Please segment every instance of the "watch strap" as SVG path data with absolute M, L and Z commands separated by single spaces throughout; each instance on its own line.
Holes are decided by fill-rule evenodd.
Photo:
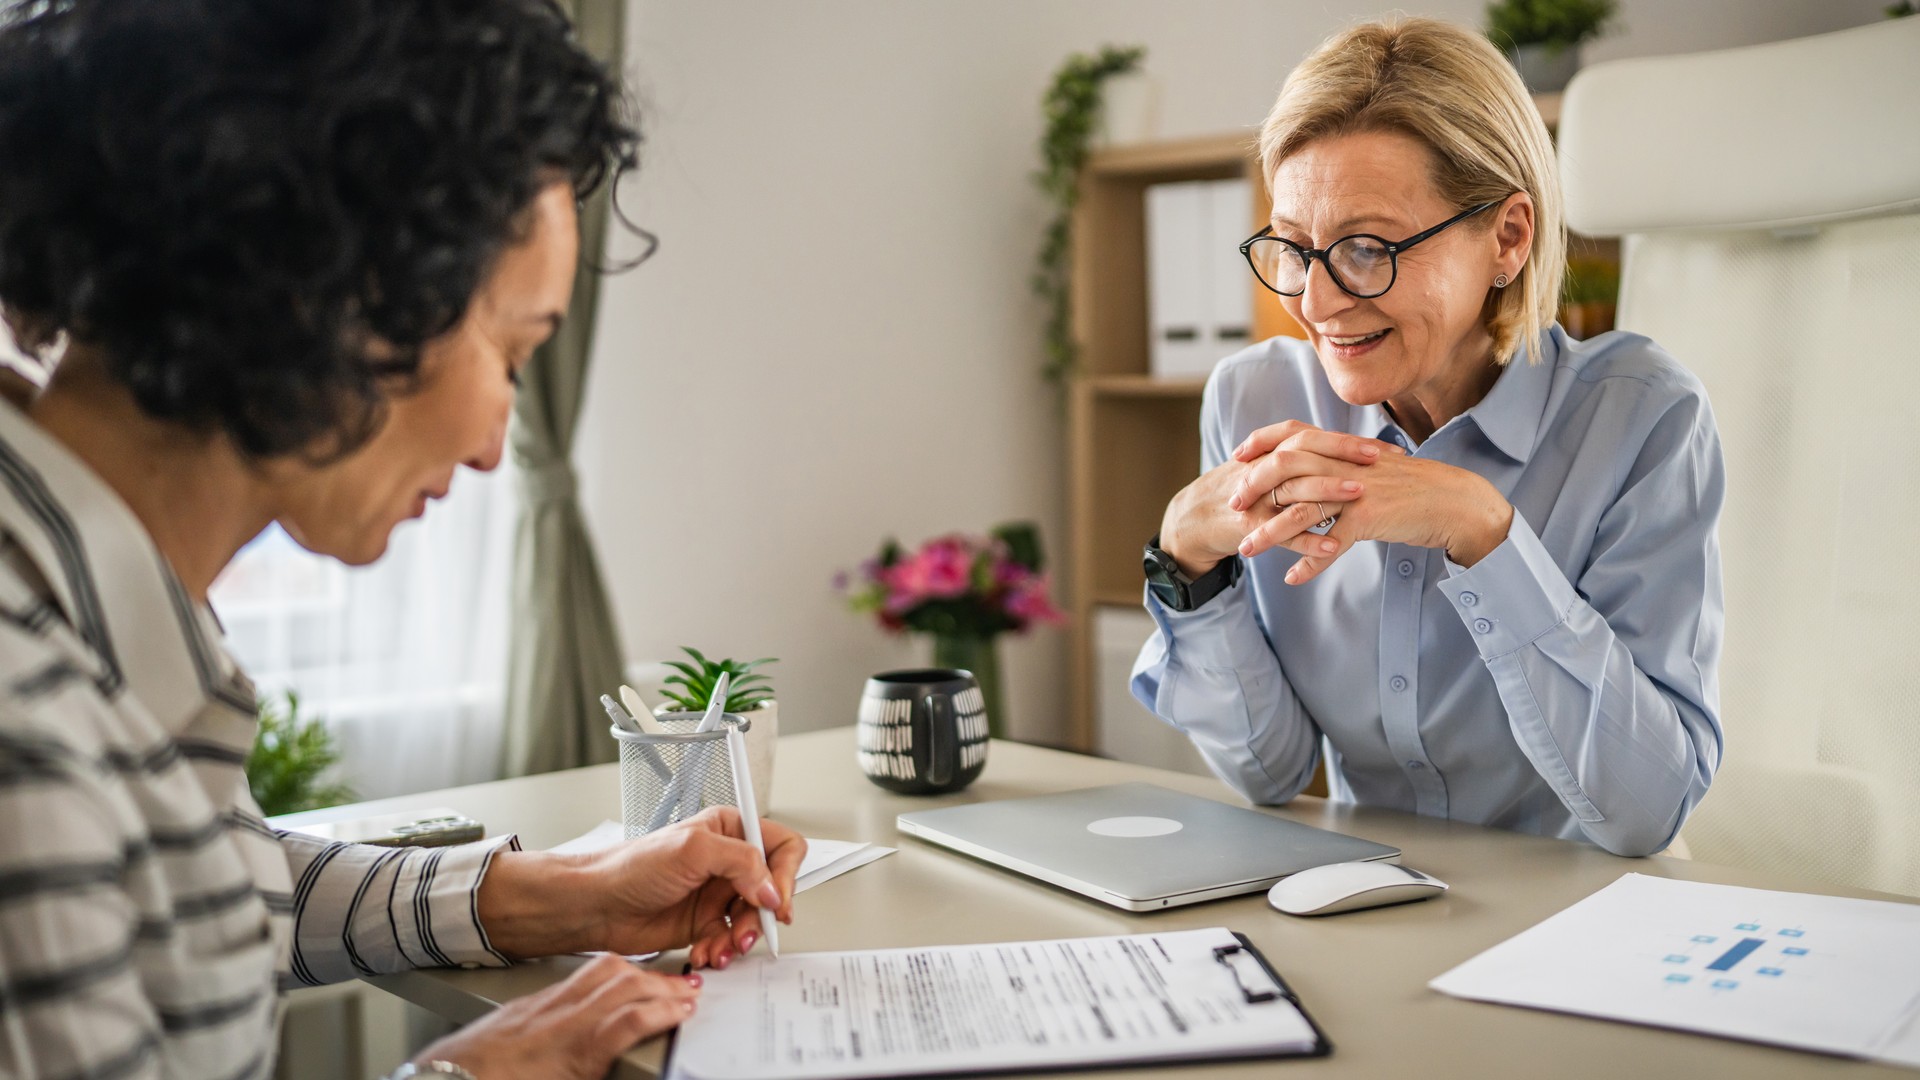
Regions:
M 1179 570 L 1174 560 L 1159 545 L 1159 537 L 1156 533 L 1146 546 L 1146 569 L 1150 587 L 1163 604 L 1172 610 L 1182 612 L 1195 610 L 1238 582 L 1243 567 L 1238 555 L 1222 560 L 1204 574 L 1191 579 Z

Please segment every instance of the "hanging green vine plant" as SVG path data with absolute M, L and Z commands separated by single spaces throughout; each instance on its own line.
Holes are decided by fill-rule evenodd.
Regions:
M 1073 54 L 1056 73 L 1042 101 L 1047 125 L 1041 143 L 1043 166 L 1035 175 L 1035 181 L 1052 202 L 1056 212 L 1045 231 L 1032 284 L 1034 291 L 1048 303 L 1046 331 L 1047 361 L 1043 372 L 1050 382 L 1061 383 L 1074 371 L 1077 362 L 1071 324 L 1069 261 L 1072 213 L 1078 197 L 1080 173 L 1088 154 L 1089 142 L 1102 117 L 1104 81 L 1137 69 L 1145 54 L 1145 48 L 1104 46 L 1096 55 Z

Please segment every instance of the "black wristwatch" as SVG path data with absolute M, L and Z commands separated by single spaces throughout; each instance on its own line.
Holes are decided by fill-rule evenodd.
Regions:
M 1236 555 L 1223 560 L 1196 579 L 1189 579 L 1179 568 L 1175 560 L 1158 546 L 1157 533 L 1144 548 L 1143 568 L 1149 588 L 1162 604 L 1173 611 L 1186 612 L 1194 610 L 1237 583 L 1242 571 L 1242 560 Z

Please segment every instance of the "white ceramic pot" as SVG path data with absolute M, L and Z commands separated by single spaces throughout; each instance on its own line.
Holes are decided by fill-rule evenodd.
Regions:
M 761 816 L 771 813 L 771 801 L 778 723 L 777 701 L 769 700 L 760 706 L 743 714 L 749 721 L 746 737 L 749 768 L 751 772 L 754 797 Z M 675 713 L 675 708 L 669 703 L 656 707 L 655 712 L 660 715 Z
M 1561 92 L 1581 66 L 1580 45 L 1565 46 L 1557 49 L 1543 44 L 1529 44 L 1510 51 L 1508 55 L 1515 65 L 1528 89 L 1534 93 Z

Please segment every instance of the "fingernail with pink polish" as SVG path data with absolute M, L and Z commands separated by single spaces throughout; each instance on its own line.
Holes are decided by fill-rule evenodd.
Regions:
M 703 978 L 697 973 L 688 972 L 684 977 L 685 980 L 691 987 L 698 988 L 703 985 Z
M 751 950 L 757 942 L 759 938 L 757 931 L 749 931 L 743 938 L 741 944 L 743 952 Z
M 766 881 L 759 889 L 757 893 L 759 906 L 769 908 L 775 908 L 781 905 L 780 893 L 771 881 Z

